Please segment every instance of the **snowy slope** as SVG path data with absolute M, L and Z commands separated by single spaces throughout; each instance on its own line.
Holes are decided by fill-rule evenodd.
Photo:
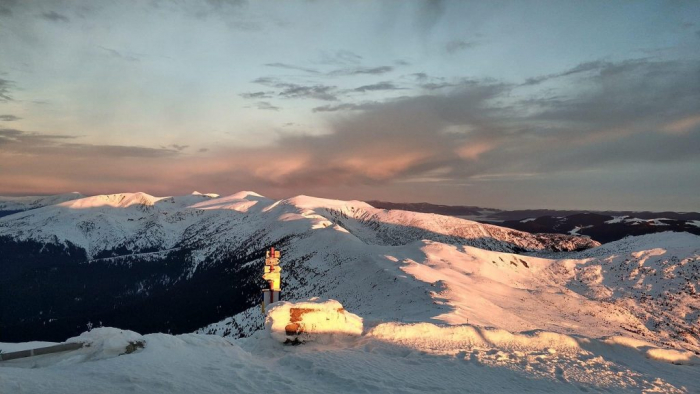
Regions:
M 307 239 L 299 241 L 283 260 L 285 283 L 283 296 L 292 299 L 316 296 L 337 299 L 373 324 L 389 321 L 467 324 L 500 328 L 514 332 L 544 330 L 565 334 L 592 337 L 625 336 L 652 342 L 658 345 L 699 352 L 700 300 L 696 292 L 700 275 L 700 237 L 688 234 L 665 233 L 627 239 L 579 253 L 558 254 L 540 253 L 543 257 L 513 254 L 427 240 L 397 246 L 385 245 L 368 245 L 359 239 L 354 242 L 343 241 L 337 232 L 318 233 L 313 241 Z M 198 332 L 232 336 L 249 335 L 263 324 L 259 308 L 255 307 L 240 314 L 204 328 Z M 324 247 L 315 249 L 313 254 L 301 255 L 322 238 Z
M 450 217 L 401 211 L 388 211 L 376 209 L 363 202 L 330 200 L 301 196 L 285 200 L 273 201 L 253 192 L 241 192 L 231 196 L 216 198 L 198 193 L 186 196 L 170 197 L 156 197 L 143 193 L 128 193 L 87 197 L 0 218 L 0 236 L 7 236 L 20 240 L 29 239 L 44 242 L 73 244 L 85 249 L 90 257 L 104 256 L 117 249 L 125 249 L 131 252 L 166 250 L 179 245 L 200 242 L 212 245 L 212 240 L 222 243 L 228 243 L 257 232 L 273 232 L 269 235 L 272 240 L 331 225 L 338 225 L 366 243 L 399 245 L 423 239 L 432 239 L 447 242 L 461 242 L 488 249 L 509 251 L 522 250 L 572 250 L 589 248 L 598 244 L 585 238 L 548 234 L 534 235 L 527 233 Z M 207 254 L 211 249 L 201 251 Z
M 46 196 L 26 196 L 16 197 L 0 196 L 0 217 L 4 211 L 10 213 L 19 212 L 56 204 L 77 199 L 84 198 L 82 194 L 76 192 L 63 194 Z
M 573 393 L 588 392 L 635 393 L 645 392 L 693 393 L 699 390 L 700 370 L 697 355 L 657 348 L 647 343 L 618 337 L 601 340 L 543 332 L 513 334 L 503 330 L 489 329 L 468 325 L 443 327 L 425 323 L 414 325 L 387 323 L 366 330 L 361 336 L 338 336 L 298 346 L 283 345 L 271 337 L 270 332 L 260 331 L 251 337 L 236 340 L 206 335 L 189 334 L 174 336 L 166 334 L 140 335 L 134 332 L 108 328 L 98 328 L 69 340 L 90 344 L 80 350 L 11 361 L 0 362 L 0 392 L 25 393 L 207 393 L 223 392 L 242 393 L 419 393 L 442 392 L 448 393 L 541 392 Z

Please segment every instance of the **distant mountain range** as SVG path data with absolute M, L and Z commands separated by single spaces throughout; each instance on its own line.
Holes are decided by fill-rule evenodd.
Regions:
M 700 213 L 690 212 L 610 211 L 562 210 L 503 210 L 470 206 L 453 206 L 424 203 L 396 203 L 380 201 L 367 201 L 374 207 L 384 209 L 394 209 L 453 216 L 534 233 L 552 233 L 588 236 L 601 243 L 616 241 L 627 236 L 648 234 L 667 231 L 684 232 L 700 235 Z

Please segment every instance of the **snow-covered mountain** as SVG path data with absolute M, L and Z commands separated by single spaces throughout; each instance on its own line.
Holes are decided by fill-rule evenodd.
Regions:
M 15 213 L 38 208 L 46 206 L 53 205 L 67 201 L 83 198 L 86 197 L 81 194 L 76 192 L 63 194 L 44 196 L 26 196 L 16 197 L 0 196 L 0 217 Z
M 629 238 L 585 251 L 570 253 L 536 253 L 517 254 L 486 250 L 469 246 L 425 240 L 397 246 L 350 244 L 329 239 L 335 246 L 306 257 L 302 268 L 295 259 L 284 266 L 288 284 L 283 294 L 291 299 L 317 296 L 337 299 L 370 321 L 435 322 L 453 325 L 467 324 L 504 329 L 513 332 L 540 330 L 597 338 L 615 336 L 631 337 L 664 346 L 700 352 L 700 296 L 697 292 L 700 285 L 700 237 L 691 234 L 670 232 Z M 262 326 L 263 317 L 258 306 L 204 328 L 198 332 L 246 337 Z
M 146 250 L 161 250 L 214 239 L 222 241 L 227 237 L 235 244 L 235 239 L 259 232 L 270 232 L 269 241 L 322 227 L 334 226 L 334 231 L 346 231 L 368 244 L 400 245 L 422 239 L 440 240 L 446 242 L 457 241 L 485 249 L 505 251 L 540 250 L 569 251 L 589 248 L 599 244 L 584 238 L 558 235 L 532 234 L 445 216 L 392 210 L 381 210 L 359 201 L 340 201 L 301 196 L 279 201 L 273 201 L 253 192 L 241 192 L 227 197 L 217 198 L 195 192 L 191 195 L 174 197 L 156 197 L 143 193 L 129 193 L 86 197 L 13 215 L 0 220 L 0 235 L 19 240 L 72 244 L 84 249 L 90 258 L 120 254 L 112 251 L 121 250 L 137 253 Z M 205 248 L 202 255 L 208 255 L 211 251 Z
M 51 371 L 57 377 L 79 375 L 85 380 L 62 379 L 57 392 L 85 391 L 81 382 L 131 391 L 133 381 L 152 392 L 222 391 L 262 391 L 270 389 L 270 379 L 261 385 L 257 376 L 272 377 L 281 390 L 312 392 L 344 390 L 422 392 L 438 387 L 456 393 L 468 386 L 478 392 L 530 390 L 535 391 L 692 392 L 696 390 L 700 349 L 700 236 L 669 232 L 622 239 L 602 246 L 586 237 L 533 234 L 446 216 L 375 208 L 361 201 L 339 201 L 302 196 L 274 201 L 249 191 L 225 197 L 200 194 L 163 198 L 140 193 L 88 197 L 0 217 L 0 342 L 27 340 L 61 340 L 96 326 L 113 326 L 143 332 L 194 332 L 224 336 L 140 334 L 105 327 L 80 336 L 92 345 L 75 353 L 0 365 L 0 390 L 31 382 L 26 388 L 40 392 L 49 381 L 40 371 Z M 264 317 L 259 306 L 263 252 L 272 245 L 282 251 L 283 299 L 332 298 L 364 320 L 362 336 L 344 341 L 284 348 L 262 331 Z M 128 356 L 114 358 L 132 341 L 144 342 L 146 348 Z M 194 368 L 197 382 L 179 377 Z M 3 349 L 21 349 L 31 345 L 0 344 Z M 89 369 L 72 364 L 90 362 Z
M 76 327 L 98 322 L 146 331 L 171 329 L 177 332 L 192 330 L 243 310 L 257 303 L 259 297 L 261 257 L 266 247 L 275 246 L 284 251 L 289 266 L 298 268 L 301 284 L 317 262 L 308 258 L 316 254 L 323 257 L 326 270 L 332 269 L 332 263 L 343 261 L 364 263 L 366 251 L 379 247 L 397 247 L 427 240 L 505 252 L 579 250 L 599 245 L 590 239 L 573 236 L 532 234 L 445 216 L 376 209 L 364 202 L 331 200 L 302 196 L 276 201 L 252 192 L 241 192 L 227 197 L 197 193 L 173 197 L 156 197 L 143 193 L 128 193 L 87 197 L 0 217 L 0 295 L 4 295 L 0 334 L 8 337 L 52 339 L 77 333 Z M 148 315 L 148 319 L 136 318 L 135 310 Z M 41 337 L 42 332 L 52 332 L 51 338 Z M 55 328 L 45 331 L 45 324 Z M 296 286 L 290 275 L 290 286 Z
M 611 242 L 627 237 L 668 231 L 685 232 L 700 235 L 700 212 L 670 212 L 626 211 L 587 211 L 538 209 L 534 210 L 503 210 L 470 206 L 452 206 L 423 203 L 394 203 L 378 201 L 368 202 L 378 208 L 403 210 L 454 216 L 489 224 L 496 224 L 500 226 L 533 233 L 555 233 L 587 236 L 601 243 Z
M 258 305 L 262 254 L 271 245 L 283 250 L 283 294 L 287 299 L 317 296 L 336 299 L 369 321 L 438 322 L 452 324 L 475 324 L 519 331 L 538 329 L 594 337 L 626 334 L 665 345 L 698 351 L 699 304 L 697 293 L 699 237 L 685 233 L 666 233 L 626 239 L 602 246 L 588 238 L 555 234 L 532 234 L 447 216 L 375 208 L 361 201 L 341 201 L 302 196 L 276 201 L 252 192 L 241 192 L 224 198 L 196 193 L 187 196 L 155 197 L 140 192 L 87 197 L 0 218 L 0 238 L 5 248 L 24 248 L 22 253 L 0 265 L 7 283 L 47 270 L 45 283 L 34 285 L 57 295 L 55 304 L 44 299 L 5 308 L 5 313 L 20 321 L 15 330 L 47 324 L 81 325 L 91 320 L 141 331 L 171 329 L 177 332 L 192 330 L 233 315 L 202 331 L 236 336 L 249 334 L 263 324 Z M 12 288 L 30 300 L 37 289 L 24 290 L 18 285 Z M 133 318 L 137 311 L 152 316 L 147 320 Z M 66 316 L 78 310 L 82 320 Z M 58 283 L 67 283 L 71 293 Z M 72 284 L 82 283 L 83 291 Z

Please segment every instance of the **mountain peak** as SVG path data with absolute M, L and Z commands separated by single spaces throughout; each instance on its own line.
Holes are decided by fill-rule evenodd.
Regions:
M 229 196 L 230 198 L 245 199 L 249 197 L 266 198 L 266 197 L 253 191 L 241 191 Z
M 203 196 L 213 198 L 217 198 L 221 196 L 219 194 L 211 193 L 201 193 L 197 191 L 195 191 L 191 193 L 191 195 L 198 196 Z
M 87 197 L 65 202 L 59 205 L 75 209 L 84 209 L 102 207 L 125 208 L 135 205 L 149 206 L 153 206 L 157 201 L 162 199 L 162 197 L 155 197 L 146 193 L 140 192 L 133 193 L 122 193 L 106 195 L 99 195 Z
M 352 207 L 357 208 L 372 209 L 373 207 L 365 202 L 357 200 L 341 200 L 322 198 L 303 195 L 299 195 L 285 200 L 290 204 L 300 208 L 307 209 L 324 208 L 341 209 L 344 207 Z

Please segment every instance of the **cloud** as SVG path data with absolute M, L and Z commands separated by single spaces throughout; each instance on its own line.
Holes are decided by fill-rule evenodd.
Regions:
M 428 79 L 428 75 L 426 73 L 420 72 L 422 73 L 418 73 L 410 74 L 418 81 L 424 81 Z
M 96 145 L 71 142 L 79 137 L 68 135 L 57 135 L 37 133 L 31 133 L 15 129 L 6 128 L 0 130 L 0 152 L 18 153 L 24 155 L 51 155 L 65 157 L 117 158 L 126 157 L 152 158 L 171 157 L 179 153 L 179 149 L 161 148 L 153 148 L 133 146 L 113 145 Z
M 262 102 L 262 101 L 256 103 L 256 108 L 260 109 L 261 110 L 266 110 L 279 111 L 280 109 L 280 107 L 275 106 L 271 104 L 268 102 Z
M 173 144 L 169 145 L 169 148 L 175 149 L 177 151 L 182 151 L 189 147 L 189 145 L 182 145 L 176 144 Z
M 457 151 L 456 147 L 462 147 L 470 141 L 479 141 L 482 145 L 480 152 L 468 154 L 470 162 L 487 151 L 483 141 L 490 140 L 488 129 L 470 134 L 453 132 L 446 133 L 444 128 L 456 124 L 461 125 L 482 124 L 491 112 L 486 103 L 504 92 L 505 86 L 498 84 L 471 84 L 462 85 L 460 90 L 451 95 L 441 96 L 425 96 L 396 99 L 381 103 L 368 103 L 363 105 L 343 104 L 333 107 L 319 107 L 316 111 L 332 111 L 364 108 L 354 116 L 328 119 L 332 125 L 332 133 L 323 135 L 282 134 L 275 147 L 267 147 L 260 150 L 271 154 L 276 160 L 271 162 L 255 159 L 263 154 L 254 150 L 236 151 L 236 167 L 249 172 L 256 183 L 270 187 L 295 188 L 358 184 L 374 185 L 424 174 L 437 168 L 453 167 L 466 160 L 462 157 L 469 148 Z
M 565 88 L 553 87 L 535 96 L 527 94 L 532 88 L 490 80 L 445 80 L 411 77 L 411 83 L 444 84 L 440 89 L 424 89 L 415 96 L 360 103 L 323 103 L 312 110 L 323 113 L 323 122 L 329 126 L 322 134 L 300 134 L 299 126 L 280 133 L 276 142 L 260 147 L 217 146 L 203 155 L 186 156 L 173 147 L 162 149 L 131 147 L 108 147 L 79 144 L 75 137 L 38 134 L 9 129 L 0 130 L 0 183 L 5 191 L 30 190 L 60 181 L 70 190 L 102 187 L 153 190 L 174 193 L 172 188 L 193 189 L 230 185 L 238 189 L 248 188 L 284 197 L 298 193 L 352 195 L 362 190 L 365 195 L 422 198 L 469 198 L 473 193 L 485 195 L 484 200 L 511 204 L 546 205 L 553 200 L 543 200 L 542 190 L 565 190 L 556 194 L 557 199 L 591 197 L 592 191 L 614 189 L 633 200 L 639 191 L 655 189 L 659 185 L 688 185 L 699 167 L 700 125 L 700 62 L 638 59 L 616 62 L 589 62 L 552 74 L 548 78 L 575 76 Z M 272 88 L 279 97 L 311 97 L 317 85 L 299 85 L 264 76 L 255 81 Z M 346 93 L 333 86 L 320 85 L 334 98 Z M 130 157 L 115 167 L 113 158 Z M 657 169 L 652 176 L 637 173 Z M 697 190 L 697 186 L 685 186 L 681 190 Z M 33 173 L 30 185 L 26 173 Z
M 293 84 L 286 84 L 282 86 L 283 90 L 279 94 L 279 95 L 286 98 L 308 98 L 329 101 L 334 101 L 338 100 L 336 93 L 336 86 L 331 86 L 321 85 L 305 86 Z
M 332 71 L 327 75 L 335 76 L 339 76 L 360 75 L 364 74 L 375 75 L 379 75 L 387 73 L 392 71 L 394 67 L 388 66 L 381 66 L 377 67 L 356 67 Z
M 479 156 L 495 148 L 495 144 L 488 142 L 478 142 L 474 143 L 470 141 L 466 142 L 455 151 L 460 157 L 472 160 L 478 160 Z
M 400 90 L 404 88 L 397 87 L 394 83 L 387 81 L 376 83 L 375 84 L 365 85 L 352 89 L 357 92 L 377 91 L 392 90 Z
M 205 3 L 209 5 L 215 9 L 221 9 L 227 7 L 239 7 L 244 6 L 248 4 L 248 0 L 205 0 Z
M 276 77 L 269 76 L 257 78 L 251 82 L 274 88 L 279 90 L 275 92 L 251 92 L 239 94 L 242 97 L 248 99 L 272 98 L 276 96 L 291 99 L 312 99 L 326 101 L 338 101 L 340 96 L 352 92 L 362 92 L 386 90 L 395 90 L 404 89 L 398 87 L 391 82 L 386 81 L 362 86 L 349 90 L 342 90 L 333 85 L 317 84 L 300 84 L 292 82 L 283 81 Z M 392 71 L 393 67 L 389 66 L 369 67 L 355 67 L 336 70 L 324 74 L 319 73 L 315 70 L 281 63 L 269 63 L 268 66 L 298 70 L 316 74 L 323 77 L 361 75 L 380 75 Z M 273 109 L 274 107 L 264 109 Z
M 543 101 L 541 104 L 544 110 L 536 116 L 537 119 L 558 121 L 588 125 L 591 129 L 609 129 L 627 126 L 640 127 L 642 123 L 650 127 L 658 127 L 660 122 L 669 122 L 688 115 L 695 115 L 700 104 L 700 62 L 667 61 L 652 61 L 644 59 L 637 59 L 614 63 L 608 63 L 592 66 L 588 63 L 574 69 L 594 69 L 598 71 L 580 82 L 580 93 L 575 96 L 553 101 Z M 562 74 L 572 74 L 568 72 Z
M 74 155 L 80 157 L 95 157 L 118 158 L 168 158 L 177 156 L 179 152 L 173 149 L 162 149 L 136 146 L 114 145 L 101 145 L 79 144 L 64 144 L 57 147 L 61 149 L 63 154 Z
M 470 80 L 466 78 L 462 78 L 451 82 L 447 82 L 447 79 L 442 77 L 434 77 L 427 74 L 427 73 L 422 72 L 420 73 L 416 73 L 408 75 L 417 83 L 416 87 L 426 90 L 437 90 L 447 88 L 453 88 L 458 86 L 464 83 L 468 83 Z
M 683 134 L 687 133 L 700 126 L 700 115 L 692 115 L 687 117 L 672 121 L 664 126 L 662 130 L 669 133 L 676 134 Z
M 151 2 L 151 5 L 157 8 L 175 6 L 182 12 L 187 15 L 198 19 L 215 18 L 219 18 L 223 21 L 230 27 L 243 30 L 255 30 L 260 28 L 260 21 L 242 12 L 246 7 L 248 3 L 246 0 L 206 0 L 204 1 L 181 1 Z
M 328 105 L 316 107 L 311 110 L 314 112 L 333 112 L 340 111 L 361 110 L 365 110 L 372 109 L 378 102 L 368 102 L 366 103 L 357 104 L 351 103 L 345 103 L 337 105 Z
M 0 115 L 0 121 L 10 122 L 11 121 L 16 121 L 21 119 L 23 119 L 14 115 L 7 114 L 5 115 Z
M 136 62 L 141 61 L 139 57 L 133 54 L 129 54 L 125 53 L 109 48 L 101 46 L 97 46 L 102 50 L 105 51 L 110 57 L 119 59 L 131 62 Z
M 700 144 L 700 134 L 697 108 L 700 108 L 700 62 L 662 62 L 641 59 L 619 62 L 599 62 L 585 63 L 554 75 L 580 75 L 577 89 L 561 94 L 555 99 L 512 98 L 518 86 L 490 81 L 466 80 L 456 82 L 435 93 L 362 104 L 347 103 L 315 107 L 314 112 L 347 112 L 341 116 L 330 116 L 331 133 L 320 135 L 282 135 L 275 147 L 264 148 L 281 160 L 273 164 L 254 162 L 248 164 L 251 175 L 261 187 L 301 190 L 307 188 L 389 184 L 400 182 L 436 182 L 435 188 L 477 179 L 481 185 L 512 179 L 538 179 L 539 184 L 547 183 L 546 178 L 560 179 L 558 174 L 566 173 L 566 178 L 591 182 L 590 171 L 601 171 L 625 184 L 624 169 L 630 166 L 698 162 L 697 148 Z
M 13 88 L 14 82 L 12 81 L 1 78 L 0 79 L 0 101 L 13 101 L 13 99 L 10 95 L 10 90 L 12 86 Z
M 338 50 L 340 51 L 330 52 L 322 51 L 320 55 L 320 60 L 317 61 L 317 63 L 327 65 L 340 65 L 357 64 L 362 61 L 363 57 L 357 54 L 350 51 L 344 50 Z
M 463 50 L 475 47 L 477 45 L 476 42 L 469 42 L 461 40 L 455 40 L 449 42 L 445 45 L 445 49 L 448 53 L 452 54 Z
M 425 0 L 418 2 L 416 13 L 416 26 L 424 33 L 432 29 L 442 17 L 445 11 L 445 2 L 442 0 Z
M 700 136 L 697 119 L 700 102 L 700 61 L 651 61 L 644 58 L 602 65 L 593 73 L 580 81 L 579 94 L 553 99 L 534 100 L 526 104 L 535 112 L 520 123 L 529 127 L 520 146 L 521 155 L 528 151 L 539 159 L 522 159 L 525 167 L 547 172 L 562 170 L 606 169 L 610 174 L 617 168 L 633 165 L 671 163 L 697 161 L 698 157 L 696 147 L 700 145 Z
M 293 83 L 284 82 L 272 77 L 260 77 L 252 82 L 279 89 L 278 96 L 286 98 L 307 98 L 328 101 L 337 101 L 337 88 L 334 86 L 320 85 L 300 85 Z
M 153 185 L 153 181 L 166 161 L 176 170 L 169 180 L 189 187 L 194 180 L 200 183 L 232 182 L 276 190 L 313 190 L 320 187 L 335 187 L 339 185 L 377 185 L 420 177 L 440 169 L 448 168 L 450 172 L 443 176 L 449 179 L 465 172 L 459 167 L 468 162 L 475 166 L 483 156 L 489 153 L 484 149 L 466 159 L 462 157 L 469 148 L 464 148 L 470 141 L 497 145 L 499 134 L 488 135 L 496 129 L 491 126 L 471 132 L 444 131 L 451 126 L 469 126 L 485 124 L 492 115 L 488 102 L 502 94 L 508 87 L 498 84 L 482 83 L 465 84 L 448 95 L 412 97 L 366 104 L 363 111 L 354 111 L 352 116 L 329 119 L 331 130 L 327 135 L 282 134 L 274 145 L 258 148 L 220 148 L 208 155 L 205 162 L 194 162 L 183 156 L 173 163 L 169 158 L 179 155 L 177 149 L 156 149 L 133 147 L 94 146 L 74 143 L 72 137 L 31 134 L 14 130 L 7 135 L 14 140 L 11 148 L 1 147 L 0 153 L 11 150 L 18 153 L 41 155 L 47 163 L 58 160 L 63 166 L 73 162 L 75 158 L 94 158 L 96 166 L 81 171 L 94 171 L 98 168 L 105 170 L 104 179 L 113 179 L 113 185 L 120 184 L 122 177 L 131 177 L 134 184 Z M 127 161 L 119 174 L 102 164 L 111 157 L 134 157 L 135 162 Z M 0 178 L 17 187 L 23 185 L 21 178 Z M 46 165 L 40 173 L 53 173 L 58 170 Z M 136 165 L 147 159 L 153 161 L 144 173 L 144 164 Z M 73 174 L 59 175 L 77 181 Z M 151 180 L 136 181 L 141 176 Z
M 40 14 L 40 17 L 47 20 L 54 22 L 63 22 L 65 23 L 70 22 L 70 19 L 66 16 L 58 13 L 54 11 L 49 11 L 51 12 L 45 12 Z
M 268 63 L 264 66 L 304 72 L 315 75 L 334 76 L 347 76 L 368 74 L 369 75 L 379 75 L 391 72 L 394 68 L 390 66 L 366 67 L 355 66 L 331 71 L 327 73 L 323 73 L 316 69 L 288 64 L 279 62 Z M 344 65 L 351 62 L 349 61 L 335 61 L 331 64 L 335 64 L 339 63 Z M 351 55 L 345 55 L 349 57 Z
M 422 88 L 428 90 L 437 90 L 446 88 L 450 88 L 456 86 L 454 83 L 442 82 L 431 82 L 429 83 L 425 83 L 418 85 Z
M 586 72 L 591 71 L 599 70 L 612 64 L 608 62 L 598 61 L 593 61 L 591 62 L 582 63 L 570 69 L 560 73 L 550 74 L 536 77 L 528 78 L 524 84 L 525 85 L 536 85 L 548 80 L 556 78 L 563 77 Z
M 317 74 L 321 73 L 317 70 L 309 68 L 298 66 L 291 65 L 277 62 L 278 63 L 269 63 L 265 64 L 265 66 L 270 67 L 286 69 L 292 70 L 301 71 L 312 74 Z
M 4 145 L 6 146 L 14 144 L 29 146 L 40 146 L 53 145 L 58 141 L 77 138 L 73 136 L 61 135 L 54 135 L 35 133 L 28 133 L 17 129 L 5 128 L 0 130 L 0 146 Z
M 260 92 L 255 92 L 241 93 L 239 96 L 246 99 L 263 99 L 272 98 L 274 92 L 268 92 L 258 91 Z

